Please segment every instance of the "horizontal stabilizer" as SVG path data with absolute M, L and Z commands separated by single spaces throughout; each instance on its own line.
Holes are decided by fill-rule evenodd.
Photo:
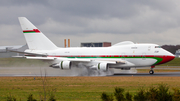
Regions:
M 11 52 L 19 53 L 28 55 L 39 56 L 48 56 L 46 54 L 42 54 L 34 53 L 25 52 L 19 51 L 11 50 Z

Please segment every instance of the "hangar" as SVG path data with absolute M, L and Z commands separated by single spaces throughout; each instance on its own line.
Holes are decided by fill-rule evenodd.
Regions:
M 81 43 L 81 47 L 107 47 L 111 46 L 111 42 L 89 42 L 85 43 Z

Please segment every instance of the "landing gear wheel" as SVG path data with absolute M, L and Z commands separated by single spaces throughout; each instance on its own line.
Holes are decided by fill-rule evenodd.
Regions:
M 150 69 L 149 74 L 154 74 L 154 72 L 155 71 L 151 70 Z

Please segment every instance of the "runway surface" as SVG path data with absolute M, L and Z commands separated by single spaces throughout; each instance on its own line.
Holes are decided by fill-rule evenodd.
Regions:
M 133 76 L 173 76 L 180 76 L 180 72 L 162 72 L 164 73 L 155 72 L 154 74 L 144 73 L 135 73 L 138 71 L 135 69 L 133 69 L 129 71 L 117 70 L 110 71 L 107 73 L 104 72 L 90 71 L 84 68 L 73 68 L 70 70 L 66 70 L 56 69 L 49 67 L 0 67 L 0 75 L 1 77 L 8 76 L 34 76 L 32 77 L 41 76 L 73 76 L 130 76 L 128 77 Z M 168 69 L 173 69 L 179 70 L 179 68 L 167 68 Z M 165 69 L 167 69 L 166 68 L 162 68 Z
M 111 77 L 116 76 L 123 76 L 132 77 L 132 76 L 136 77 L 140 76 L 138 77 L 143 76 L 157 76 L 155 77 L 159 76 L 168 77 L 166 76 L 171 77 L 179 77 L 180 76 L 180 72 L 170 72 L 166 73 L 157 73 L 153 74 L 145 73 L 127 74 L 121 73 L 112 75 L 105 75 L 110 77 L 111 76 L 113 76 Z M 0 74 L 0 77 L 19 77 L 17 76 L 21 77 L 26 76 L 31 76 L 35 77 L 40 76 L 44 76 L 46 75 L 32 74 Z M 60 75 L 54 74 L 55 75 L 51 74 L 47 74 L 46 76 L 51 77 L 59 76 L 59 77 L 63 76 L 61 77 L 68 76 L 69 75 Z M 70 75 L 69 76 L 79 76 L 77 75 Z M 104 75 L 103 75 L 101 76 L 106 76 Z M 96 75 L 95 76 L 99 76 L 97 75 Z M 91 75 L 93 76 L 95 75 Z
M 112 76 L 176 76 L 176 77 L 180 76 L 180 72 L 164 72 L 162 73 L 156 73 L 152 74 L 146 73 L 138 73 L 134 74 L 134 73 L 125 74 L 123 73 L 115 74 Z

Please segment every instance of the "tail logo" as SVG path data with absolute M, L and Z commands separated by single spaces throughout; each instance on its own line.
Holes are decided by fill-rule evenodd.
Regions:
M 39 33 L 41 32 L 37 29 L 32 29 L 34 30 L 23 30 L 23 33 Z

